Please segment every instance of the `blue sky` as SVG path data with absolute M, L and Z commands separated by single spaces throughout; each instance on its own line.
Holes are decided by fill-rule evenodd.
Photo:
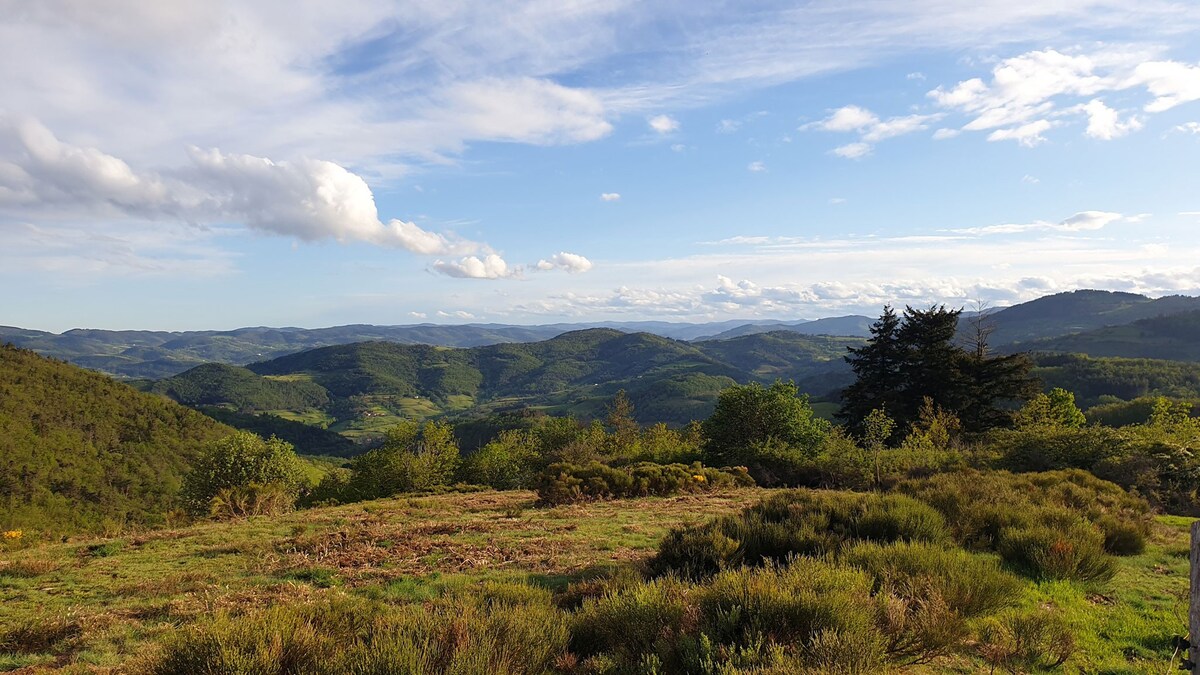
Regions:
M 0 2 L 0 170 L 0 282 L 7 287 L 0 323 L 55 331 L 74 327 L 196 329 L 241 326 L 617 320 L 796 319 L 878 311 L 883 304 L 1010 304 L 1060 290 L 1088 287 L 1162 294 L 1200 294 L 1200 7 L 1190 3 L 1117 0 L 841 2 L 362 2 L 148 3 L 132 2 Z

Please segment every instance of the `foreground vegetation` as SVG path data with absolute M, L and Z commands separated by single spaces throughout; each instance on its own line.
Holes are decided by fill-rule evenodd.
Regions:
M 943 515 L 901 521 L 934 526 L 919 537 L 864 540 L 848 538 L 832 558 L 823 555 L 746 570 L 736 566 L 689 581 L 669 572 L 661 562 L 677 535 L 723 516 L 741 518 L 787 499 L 884 499 L 837 492 L 785 493 L 742 488 L 726 492 L 538 507 L 536 494 L 522 490 L 390 499 L 105 539 L 84 539 L 0 553 L 0 597 L 3 603 L 0 664 L 48 669 L 113 668 L 130 672 L 323 672 L 403 672 L 675 672 L 681 658 L 705 672 L 734 668 L 796 672 L 793 668 L 842 664 L 844 672 L 875 672 L 884 666 L 915 672 L 978 672 L 997 662 L 997 672 L 1030 670 L 1024 659 L 1055 660 L 1069 650 L 1062 672 L 1167 672 L 1174 655 L 1173 636 L 1183 635 L 1187 592 L 1186 519 L 1163 517 L 1145 521 L 1145 548 L 1135 555 L 1112 556 L 1112 578 L 1092 581 L 1033 577 L 984 550 L 960 548 L 958 522 Z M 1035 631 L 1044 645 L 1022 656 L 1013 648 L 1014 631 Z M 932 617 L 940 617 L 937 635 L 910 635 Z M 730 615 L 728 601 L 745 608 Z

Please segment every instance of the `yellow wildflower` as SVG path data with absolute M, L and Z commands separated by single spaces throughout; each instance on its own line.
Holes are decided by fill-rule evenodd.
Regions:
M 23 531 L 19 530 L 11 530 L 9 531 L 3 531 L 3 538 L 5 539 L 14 540 L 21 539 L 23 535 Z
M 693 474 L 693 479 L 698 482 L 705 482 L 706 480 L 705 476 L 701 474 Z

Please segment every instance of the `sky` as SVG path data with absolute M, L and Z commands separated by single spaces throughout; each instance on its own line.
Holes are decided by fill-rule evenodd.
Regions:
M 77 328 L 188 330 L 257 326 L 494 322 L 524 324 L 618 320 L 808 319 L 856 313 L 877 315 L 883 305 L 1003 306 L 1066 290 L 1100 288 L 1153 295 L 1200 292 L 1200 3 L 1162 0 L 979 0 L 639 1 L 626 0 L 143 2 L 139 0 L 0 0 L 0 285 L 0 324 L 55 331 Z

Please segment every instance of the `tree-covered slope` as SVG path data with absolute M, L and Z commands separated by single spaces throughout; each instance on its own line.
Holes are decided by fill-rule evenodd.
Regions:
M 281 380 L 265 378 L 245 368 L 216 363 L 198 366 L 178 375 L 150 384 L 147 391 L 163 395 L 188 406 L 229 405 L 239 409 L 256 409 L 261 410 L 318 408 L 328 403 L 328 394 L 324 388 L 303 380 Z
M 528 407 L 587 416 L 602 415 L 604 405 L 618 389 L 628 390 L 642 421 L 683 423 L 708 415 L 719 391 L 737 382 L 816 377 L 846 370 L 841 358 L 847 346 L 862 340 L 790 333 L 762 334 L 720 341 L 689 343 L 646 333 L 625 333 L 612 329 L 599 328 L 570 332 L 542 342 L 501 344 L 465 349 L 373 342 L 319 348 L 237 368 L 228 366 L 205 366 L 148 386 L 189 405 L 221 405 L 245 410 L 293 413 L 293 417 L 319 418 L 336 431 L 367 434 L 389 418 L 482 412 Z
M 1004 345 L 1015 343 L 1022 349 L 1030 348 L 1031 341 L 1073 334 L 1109 326 L 1116 326 L 1144 319 L 1200 310 L 1200 298 L 1184 296 L 1171 296 L 1155 299 L 1130 293 L 1090 290 L 1081 290 L 1047 296 L 995 312 L 988 319 L 994 330 L 990 337 L 991 345 Z
M 1060 387 L 1073 392 L 1081 406 L 1088 407 L 1101 402 L 1101 397 L 1110 396 L 1125 400 L 1130 400 L 1146 396 L 1167 396 L 1186 399 L 1200 398 L 1200 364 L 1168 360 L 1091 357 L 1079 354 L 1038 354 L 1035 358 L 1036 366 L 1032 374 L 1042 379 L 1046 389 Z
M 232 432 L 230 428 L 162 397 L 140 392 L 105 376 L 10 346 L 0 346 L 0 527 L 55 532 L 97 531 L 109 525 L 158 524 L 171 508 L 183 472 L 204 443 Z
M 1200 310 L 1139 320 L 1128 324 L 1107 327 L 1056 338 L 1029 343 L 1028 347 L 1041 351 L 1080 353 L 1098 357 L 1115 357 L 1196 361 L 1200 361 Z

